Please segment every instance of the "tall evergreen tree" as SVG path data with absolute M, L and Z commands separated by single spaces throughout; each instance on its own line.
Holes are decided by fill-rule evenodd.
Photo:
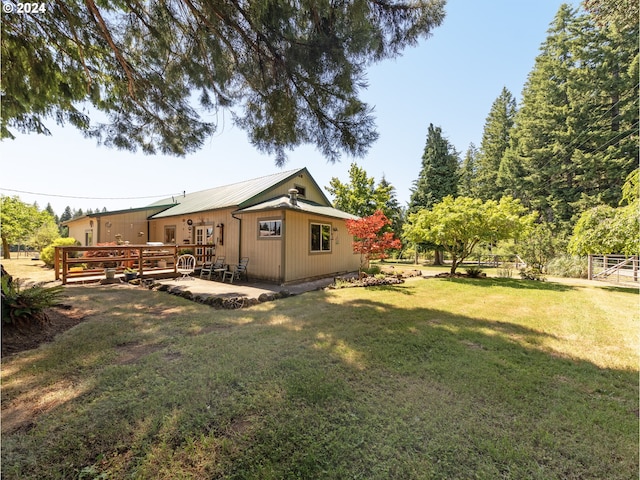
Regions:
M 390 226 L 397 238 L 401 238 L 405 216 L 405 211 L 398 201 L 396 188 L 389 182 L 384 175 L 377 186 L 379 190 L 388 194 L 388 199 L 385 204 L 381 209 L 391 223 Z
M 60 220 L 58 216 L 59 215 L 56 215 L 50 203 L 47 203 L 47 205 L 45 209 L 46 213 L 47 211 L 53 219 L 57 226 L 60 222 Z
M 544 220 L 553 223 L 570 218 L 569 204 L 576 199 L 576 186 L 571 161 L 574 146 L 570 143 L 575 133 L 570 127 L 573 122 L 567 120 L 573 117 L 575 106 L 570 104 L 569 90 L 572 84 L 571 71 L 575 68 L 574 37 L 575 12 L 569 5 L 562 5 L 554 20 L 524 88 L 522 105 L 517 116 L 517 127 L 513 133 L 516 141 L 514 146 L 517 151 L 505 155 L 505 161 L 517 164 L 520 170 L 512 167 L 516 174 L 524 170 L 525 175 L 519 178 L 501 178 L 501 186 L 516 185 L 525 204 L 539 211 Z
M 478 198 L 477 189 L 477 165 L 478 151 L 474 144 L 475 143 L 470 143 L 462 162 L 460 170 L 460 174 L 458 191 L 463 196 Z
M 507 193 L 522 199 L 526 205 L 539 211 L 542 219 L 567 232 L 582 210 L 600 202 L 617 204 L 624 179 L 637 163 L 638 137 L 637 77 L 630 73 L 637 64 L 637 31 L 618 34 L 610 29 L 598 29 L 589 15 L 580 15 L 568 5 L 562 5 L 552 23 L 523 91 L 522 105 L 517 114 L 509 147 L 501 162 L 498 181 Z
M 491 199 L 497 200 L 503 196 L 503 190 L 497 183 L 498 174 L 501 161 L 509 145 L 510 132 L 514 124 L 514 119 L 516 112 L 516 100 L 507 88 L 503 87 L 500 95 L 494 102 L 485 122 L 481 144 L 477 159 L 476 189 L 475 193 L 477 197 L 485 201 Z
M 631 29 L 632 31 L 640 22 L 640 5 L 637 0 L 583 0 L 582 4 L 593 16 L 599 25 L 608 26 L 612 25 L 621 30 Z
M 73 218 L 73 214 L 70 206 L 66 206 L 66 207 L 63 213 L 60 217 L 60 223 L 62 223 L 70 220 Z
M 459 166 L 458 155 L 454 148 L 442 134 L 441 128 L 430 124 L 428 130 L 426 143 L 422 158 L 421 170 L 418 178 L 414 183 L 411 194 L 409 209 L 411 214 L 423 208 L 429 208 L 448 195 L 456 196 L 458 191 Z
M 580 134 L 573 160 L 576 168 L 576 179 L 581 185 L 581 198 L 574 202 L 574 210 L 579 213 L 592 206 L 601 203 L 614 207 L 620 202 L 625 177 L 637 166 L 638 142 L 638 92 L 638 28 L 619 30 L 614 22 L 607 26 L 594 27 L 582 33 L 580 47 L 576 52 L 579 66 L 574 73 L 576 83 L 582 87 L 573 91 L 572 103 L 580 107 L 580 125 L 588 126 Z

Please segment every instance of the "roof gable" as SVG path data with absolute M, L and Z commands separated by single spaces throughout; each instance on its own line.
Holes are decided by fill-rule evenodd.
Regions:
M 236 211 L 235 214 L 249 213 L 273 210 L 282 210 L 284 209 L 342 219 L 354 220 L 361 217 L 336 209 L 331 206 L 323 205 L 299 199 L 298 198 L 294 204 L 289 196 L 282 196 Z

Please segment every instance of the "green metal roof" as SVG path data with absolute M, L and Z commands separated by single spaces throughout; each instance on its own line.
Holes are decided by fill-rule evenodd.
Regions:
M 343 211 L 334 208 L 329 206 L 324 206 L 298 198 L 295 205 L 291 203 L 289 196 L 282 196 L 233 212 L 238 214 L 262 211 L 284 209 L 316 214 L 334 218 L 347 219 L 358 219 L 359 217 Z
M 161 200 L 152 205 L 158 204 L 175 203 L 176 205 L 150 217 L 154 219 L 194 213 L 198 212 L 233 207 L 242 207 L 249 204 L 252 199 L 270 189 L 307 170 L 303 168 L 278 173 L 229 185 L 222 186 Z

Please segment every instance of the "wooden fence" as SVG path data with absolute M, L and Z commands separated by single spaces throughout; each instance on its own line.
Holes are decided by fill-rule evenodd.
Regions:
M 638 275 L 639 263 L 638 256 L 606 255 L 589 255 L 588 260 L 588 278 L 591 280 L 605 280 L 621 282 L 638 282 Z
M 123 275 L 126 269 L 135 270 L 139 278 L 164 275 L 165 276 L 176 275 L 176 264 L 178 256 L 185 251 L 195 255 L 199 265 L 206 259 L 197 257 L 196 253 L 201 245 L 119 245 L 115 246 L 95 246 L 89 247 L 67 246 L 55 247 L 55 262 L 54 267 L 56 280 L 61 279 L 63 284 L 70 282 L 83 282 L 98 281 L 105 278 L 105 269 L 110 268 L 115 269 L 116 275 Z
M 522 268 L 526 267 L 526 263 L 517 255 L 500 255 L 486 254 L 484 255 L 478 255 L 474 257 L 467 258 L 463 263 L 465 265 L 473 265 L 489 267 L 498 267 L 507 265 L 511 265 L 515 268 Z

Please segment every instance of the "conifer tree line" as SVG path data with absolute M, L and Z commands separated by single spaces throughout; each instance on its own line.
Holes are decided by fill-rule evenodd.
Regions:
M 334 206 L 361 216 L 370 215 L 378 208 L 394 223 L 394 232 L 402 232 L 402 225 L 410 216 L 432 208 L 447 197 L 468 197 L 486 202 L 512 198 L 518 200 L 529 212 L 534 213 L 537 225 L 532 234 L 536 239 L 537 263 L 542 264 L 540 251 L 546 249 L 548 256 L 568 251 L 572 253 L 639 253 L 637 195 L 624 194 L 624 187 L 638 190 L 637 177 L 639 144 L 638 49 L 638 8 L 629 8 L 626 15 L 597 8 L 598 1 L 592 0 L 589 4 L 595 13 L 582 12 L 567 5 L 562 5 L 550 25 L 547 36 L 522 91 L 520 105 L 506 86 L 499 94 L 487 115 L 480 145 L 470 144 L 464 155 L 458 152 L 446 137 L 441 126 L 429 124 L 419 173 L 412 187 L 407 209 L 399 207 L 395 190 L 385 179 L 377 186 L 362 168 L 352 163 L 349 184 L 343 184 L 334 177 L 328 190 L 336 199 Z M 598 249 L 598 242 L 592 238 L 605 236 L 594 231 L 594 218 L 607 225 L 616 225 L 621 238 L 615 241 L 609 238 L 601 243 L 609 251 L 591 252 L 574 246 L 589 244 L 589 249 Z M 422 248 L 439 248 L 427 242 L 422 244 Z M 591 225 L 588 233 L 584 225 Z
M 638 77 L 638 22 L 598 22 L 596 16 L 562 5 L 551 23 L 539 54 L 523 88 L 520 106 L 509 89 L 503 88 L 487 115 L 480 146 L 471 145 L 462 157 L 444 137 L 440 127 L 429 126 L 421 170 L 412 190 L 408 212 L 430 207 L 447 195 L 472 197 L 487 201 L 512 196 L 538 215 L 538 222 L 545 225 L 555 237 L 568 237 L 583 212 L 600 205 L 618 207 L 622 199 L 622 189 L 626 179 L 638 166 Z

